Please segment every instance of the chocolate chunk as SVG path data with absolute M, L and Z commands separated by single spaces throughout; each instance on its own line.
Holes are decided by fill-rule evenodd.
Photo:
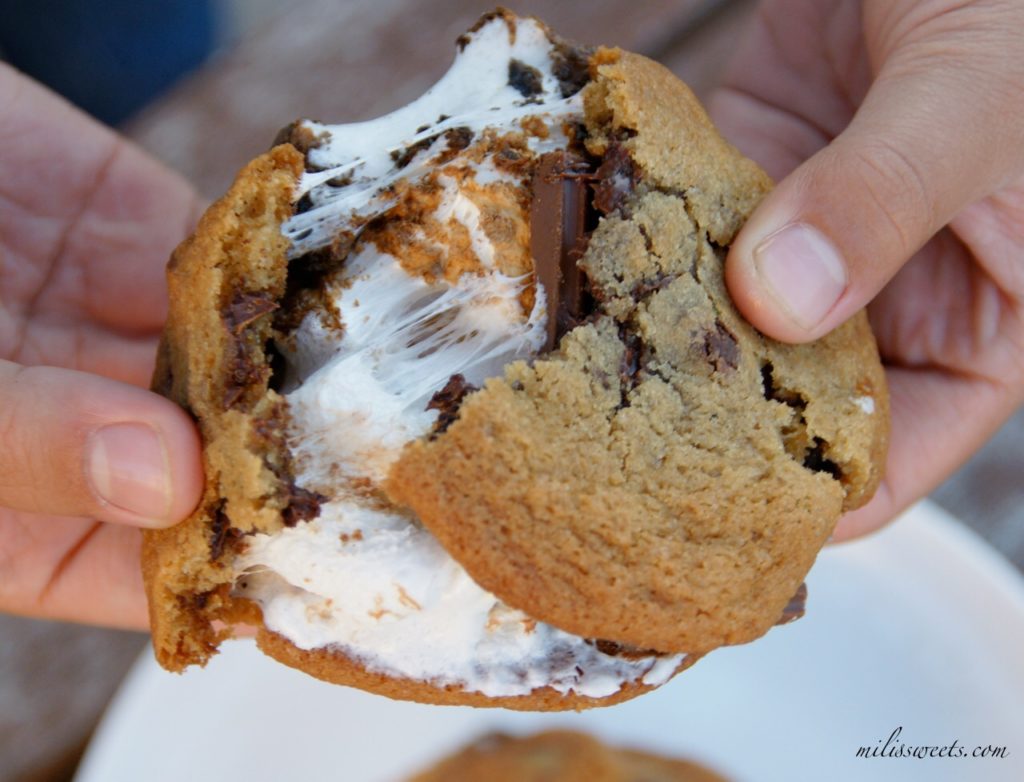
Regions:
M 227 305 L 222 309 L 221 317 L 230 334 L 229 338 L 233 343 L 228 363 L 223 402 L 225 410 L 233 407 L 244 394 L 248 387 L 262 382 L 268 374 L 269 370 L 247 335 L 246 330 L 259 318 L 278 309 L 278 304 L 268 291 L 236 291 Z
M 233 335 L 238 335 L 249 325 L 261 316 L 276 310 L 279 306 L 270 292 L 266 291 L 256 291 L 250 292 L 236 291 L 228 304 L 222 311 L 222 317 L 229 330 Z
M 228 363 L 223 400 L 224 409 L 229 409 L 236 405 L 247 389 L 251 386 L 262 382 L 264 375 L 268 370 L 262 363 L 254 360 L 246 346 L 245 340 L 234 335 L 233 353 Z
M 781 616 L 775 625 L 783 625 L 794 621 L 800 618 L 804 615 L 807 596 L 808 592 L 806 584 L 803 583 L 786 606 Z
M 224 504 L 223 501 L 215 511 L 209 539 L 210 557 L 213 561 L 219 560 L 230 543 L 242 537 L 243 533 L 238 529 L 231 526 L 230 521 L 223 508 Z
M 585 247 L 588 223 L 587 181 L 590 176 L 586 162 L 583 158 L 568 152 L 553 152 L 541 156 L 533 176 L 530 220 L 531 230 L 531 248 L 537 281 L 543 286 L 547 301 L 547 335 L 546 350 L 554 349 L 563 334 L 580 323 L 594 308 L 587 289 L 585 276 L 578 263 Z
M 639 177 L 634 163 L 627 149 L 613 140 L 595 174 L 593 206 L 600 212 L 607 215 L 619 209 L 635 188 Z
M 737 368 L 739 363 L 739 345 L 734 335 L 720 322 L 716 322 L 715 330 L 707 333 L 704 340 L 704 351 L 708 361 L 716 372 L 722 373 Z
M 317 516 L 321 505 L 328 498 L 316 492 L 297 486 L 293 481 L 287 487 L 287 503 L 282 511 L 282 520 L 286 526 L 293 527 L 301 521 L 306 521 Z
M 458 411 L 465 397 L 479 388 L 467 382 L 462 374 L 456 374 L 451 376 L 444 388 L 434 394 L 428 403 L 425 409 L 439 411 L 439 416 L 435 424 L 433 436 L 444 432 L 458 417 Z
M 531 98 L 543 92 L 542 76 L 539 70 L 517 59 L 513 59 L 509 62 L 508 75 L 508 84 L 526 98 Z

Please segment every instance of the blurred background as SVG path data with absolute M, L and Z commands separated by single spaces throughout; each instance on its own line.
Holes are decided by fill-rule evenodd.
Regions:
M 267 148 L 279 128 L 301 115 L 337 122 L 370 118 L 409 102 L 440 76 L 451 60 L 455 38 L 493 5 L 472 0 L 438 0 L 428 3 L 405 0 L 169 0 L 161 3 L 127 0 L 4 0 L 0 34 L 0 57 L 48 85 L 102 121 L 111 124 L 191 180 L 209 198 L 223 192 L 240 166 Z M 0 782 L 69 780 L 101 711 L 146 640 L 144 635 L 0 616 Z M 661 60 L 704 97 L 711 91 L 756 4 L 753 0 L 577 0 L 550 3 L 526 0 L 510 4 L 517 13 L 536 13 L 563 35 L 582 41 L 619 45 Z M 984 537 L 1019 568 L 1024 569 L 1024 417 L 1020 411 L 975 458 L 935 492 L 933 498 Z

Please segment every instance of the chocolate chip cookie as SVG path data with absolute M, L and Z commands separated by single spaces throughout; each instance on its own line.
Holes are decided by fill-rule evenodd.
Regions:
M 299 121 L 284 129 L 274 149 L 250 163 L 171 259 L 170 308 L 153 387 L 193 413 L 203 436 L 207 487 L 196 513 L 175 529 L 146 532 L 143 560 L 157 659 L 171 671 L 206 662 L 237 624 L 255 624 L 261 650 L 323 679 L 412 700 L 532 709 L 582 708 L 618 702 L 660 685 L 716 646 L 747 641 L 802 612 L 802 580 L 840 513 L 865 501 L 879 481 L 887 434 L 887 397 L 875 344 L 863 314 L 812 346 L 783 346 L 757 333 L 733 308 L 721 269 L 729 243 L 771 184 L 763 172 L 720 138 L 688 89 L 658 65 L 635 54 L 570 45 L 538 22 L 501 11 L 487 15 L 461 39 L 455 65 L 425 96 L 384 118 L 348 126 Z
M 723 777 L 691 761 L 666 757 L 643 751 L 613 748 L 586 734 L 565 730 L 552 730 L 525 737 L 516 737 L 498 733 L 486 735 L 431 768 L 411 778 L 410 782 L 531 782 L 682 782 L 725 782 Z

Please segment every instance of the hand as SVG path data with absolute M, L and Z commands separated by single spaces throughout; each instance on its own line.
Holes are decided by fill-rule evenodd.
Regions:
M 170 251 L 193 227 L 201 207 L 197 196 L 185 182 L 121 138 L 7 66 L 0 63 L 0 481 L 0 611 L 127 627 L 144 627 L 148 620 L 139 567 L 140 527 L 165 526 L 184 519 L 198 502 L 202 487 L 199 439 L 191 420 L 178 406 L 146 390 L 166 309 L 164 269 Z
M 712 103 L 712 113 L 727 137 L 781 181 L 742 230 L 727 257 L 726 278 L 738 308 L 761 331 L 783 341 L 802 342 L 824 335 L 867 304 L 887 372 L 892 402 L 892 437 L 885 481 L 872 502 L 839 520 L 834 539 L 841 540 L 873 530 L 934 487 L 975 451 L 1024 399 L 1024 59 L 1021 46 L 1024 4 L 1018 0 L 766 0 L 760 7 L 750 35 Z

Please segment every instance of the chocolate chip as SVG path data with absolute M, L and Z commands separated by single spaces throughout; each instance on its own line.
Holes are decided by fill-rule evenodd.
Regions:
M 236 291 L 227 305 L 222 310 L 221 315 L 232 343 L 227 369 L 223 403 L 226 410 L 233 407 L 244 394 L 248 387 L 262 382 L 269 373 L 262 356 L 256 355 L 256 348 L 246 334 L 246 330 L 261 317 L 276 310 L 279 305 L 268 291 Z
M 526 98 L 531 98 L 543 92 L 543 85 L 541 72 L 536 68 L 513 58 L 509 63 L 508 72 L 508 84 Z
M 595 172 L 593 207 L 600 212 L 607 215 L 621 208 L 625 200 L 635 189 L 639 176 L 635 165 L 627 149 L 614 140 L 610 145 L 600 165 Z
M 221 558 L 225 550 L 232 543 L 244 535 L 240 530 L 231 526 L 230 521 L 224 510 L 224 505 L 222 501 L 214 513 L 214 517 L 210 530 L 209 543 L 211 560 L 215 561 Z
M 720 322 L 716 322 L 715 330 L 707 333 L 704 339 L 704 351 L 708 361 L 713 367 L 715 372 L 722 373 L 736 369 L 739 364 L 740 353 L 737 338 Z
M 668 274 L 660 273 L 653 278 L 643 280 L 634 287 L 631 292 L 631 296 L 636 300 L 640 300 L 655 292 L 659 291 L 678 278 L 678 274 Z
M 450 129 L 445 132 L 445 138 L 447 142 L 449 151 L 455 152 L 460 151 L 468 147 L 474 138 L 474 132 L 470 127 L 463 126 Z
M 281 513 L 284 524 L 289 527 L 293 527 L 301 521 L 307 521 L 317 516 L 321 505 L 328 498 L 316 492 L 308 490 L 298 486 L 292 480 L 287 486 L 287 502 Z
M 620 657 L 626 659 L 637 659 L 660 655 L 656 650 L 642 649 L 635 647 L 604 639 L 594 639 L 586 641 L 595 647 L 601 653 L 609 656 Z
M 802 617 L 805 613 L 806 601 L 808 593 L 806 583 L 802 583 L 799 588 L 784 609 L 782 615 L 775 625 L 783 625 L 794 621 Z
M 260 317 L 275 310 L 279 307 L 272 294 L 267 291 L 236 291 L 233 295 L 230 302 L 222 309 L 222 317 L 229 330 L 233 334 L 238 335 L 248 326 Z
M 624 326 L 620 326 L 620 339 L 624 345 L 624 349 L 619 368 L 619 385 L 621 396 L 619 408 L 621 409 L 629 406 L 628 395 L 638 384 L 640 371 L 643 367 L 646 348 L 640 336 L 627 330 Z
M 232 337 L 233 344 L 233 351 L 227 365 L 227 379 L 225 385 L 223 400 L 224 409 L 229 409 L 236 405 L 249 387 L 262 382 L 264 375 L 267 371 L 265 366 L 260 362 L 255 361 L 246 345 L 245 340 L 238 337 Z
M 434 394 L 426 406 L 426 410 L 436 410 L 440 413 L 432 433 L 432 438 L 445 431 L 458 417 L 459 408 L 467 395 L 479 389 L 466 381 L 462 374 L 456 374 L 451 376 L 444 388 Z

